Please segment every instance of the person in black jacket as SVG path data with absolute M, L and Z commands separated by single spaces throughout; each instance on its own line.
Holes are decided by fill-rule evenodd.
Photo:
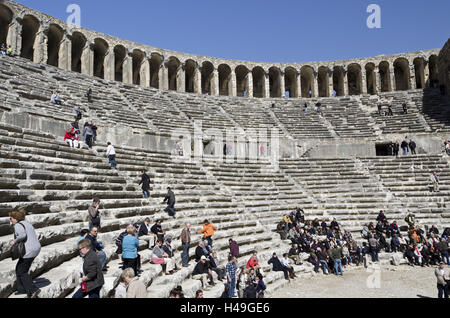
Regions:
M 417 146 L 415 142 L 412 140 L 410 140 L 409 145 L 409 147 L 411 151 L 411 155 L 416 155 L 416 150 Z
M 175 202 L 176 204 L 175 195 L 173 191 L 172 191 L 170 187 L 167 188 L 168 192 L 167 195 L 166 195 L 164 200 L 163 203 L 167 202 L 168 205 L 166 209 L 165 208 L 165 212 L 168 212 L 170 216 L 175 218 L 175 213 L 176 213 L 174 208 Z
M 202 256 L 205 256 L 203 249 L 203 243 L 204 242 L 200 241 L 197 246 L 195 252 L 195 261 L 198 262 L 199 262 Z
M 246 287 L 244 290 L 243 294 L 243 298 L 257 298 L 257 286 L 253 281 L 249 281 L 247 282 L 246 283 Z
M 142 170 L 142 173 L 141 180 L 139 183 L 140 186 L 142 183 L 142 188 L 143 194 L 145 199 L 149 199 L 150 195 L 149 191 L 150 189 L 150 179 L 148 175 L 146 174 L 146 170 Z
M 207 287 L 207 280 L 209 277 L 210 283 L 210 285 L 215 285 L 213 278 L 212 272 L 210 268 L 209 260 L 204 256 L 202 256 L 200 260 L 195 267 L 192 273 L 192 278 L 196 280 L 201 280 L 204 289 L 205 288 Z
M 162 220 L 157 220 L 155 224 L 151 227 L 151 232 L 155 235 L 156 235 L 158 240 L 164 241 L 164 237 L 165 233 L 162 229 L 161 222 L 162 224 Z
M 100 298 L 100 291 L 104 283 L 104 279 L 102 271 L 102 265 L 99 260 L 96 253 L 91 245 L 91 240 L 85 239 L 78 243 L 78 248 L 84 260 L 83 263 L 83 273 L 80 279 L 80 283 L 82 286 L 73 296 L 73 298 L 83 298 L 87 296 L 90 298 Z M 86 288 L 82 288 L 84 284 Z
M 103 243 L 98 241 L 97 240 L 98 228 L 94 226 L 94 227 L 91 228 L 89 235 L 85 238 L 91 241 L 92 250 L 97 253 L 99 260 L 100 261 L 102 265 L 102 269 L 105 270 L 106 268 L 106 254 L 103 249 Z
M 268 262 L 269 266 L 271 263 L 273 267 L 273 271 L 283 271 L 286 280 L 289 280 L 289 274 L 291 270 L 288 268 L 282 265 L 275 252 L 273 255 L 271 259 Z

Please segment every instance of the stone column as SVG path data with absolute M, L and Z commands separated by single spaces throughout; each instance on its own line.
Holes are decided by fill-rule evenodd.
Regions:
M 194 70 L 194 93 L 198 94 L 202 94 L 202 88 L 201 71 L 201 67 L 196 67 Z
M 343 68 L 343 80 L 344 92 L 344 96 L 348 96 L 349 95 L 348 78 L 348 73 L 347 68 Z
M 114 81 L 115 79 L 115 56 L 114 52 L 112 48 L 110 48 L 105 54 L 103 68 L 104 66 L 104 79 L 110 81 Z
M 302 95 L 302 87 L 301 76 L 301 72 L 297 72 L 296 76 L 297 80 L 297 84 L 298 96 L 300 98 L 304 97 Z
M 328 95 L 329 97 L 333 97 L 333 91 L 334 87 L 333 78 L 333 71 L 332 69 L 328 69 L 327 73 L 328 77 Z
M 214 96 L 219 96 L 219 74 L 217 69 L 214 69 L 213 74 L 212 72 L 211 85 L 211 95 Z
M 182 63 L 177 70 L 177 91 L 180 92 L 185 92 L 186 90 L 186 80 L 185 69 L 185 65 L 186 64 Z
M 133 69 L 132 56 L 130 56 L 128 51 L 123 60 L 122 69 L 122 79 L 123 83 L 129 84 L 133 84 Z
M 169 86 L 168 81 L 168 76 L 167 61 L 165 61 L 161 64 L 159 72 L 159 88 L 163 90 L 168 90 Z
M 234 70 L 232 69 L 230 74 L 229 85 L 229 96 L 234 97 L 238 96 L 237 95 L 237 83 L 236 74 Z
M 313 77 L 313 92 L 312 97 L 319 97 L 320 93 L 319 95 L 318 80 L 318 72 L 314 70 Z
M 430 88 L 429 78 L 430 79 L 429 62 L 428 60 L 424 60 L 424 87 Z
M 410 88 L 413 89 L 417 89 L 416 75 L 415 70 L 415 65 L 409 61 L 409 68 L 410 76 L 408 80 L 410 81 Z
M 8 33 L 6 41 L 7 46 L 11 45 L 11 46 L 15 55 L 20 55 L 21 51 L 22 40 L 21 35 L 22 29 L 22 25 L 15 20 L 13 20 L 10 24 L 9 26 Z
M 266 98 L 270 98 L 270 84 L 269 73 L 265 72 L 264 73 L 264 86 L 263 97 Z
M 84 48 L 83 49 L 81 57 L 81 73 L 89 76 L 93 76 L 94 72 L 94 60 L 93 43 L 91 42 L 86 42 L 86 44 Z
M 279 78 L 280 86 L 280 94 L 281 98 L 285 98 L 286 97 L 285 80 L 285 73 L 282 71 L 280 71 L 280 80 Z
M 66 34 L 65 34 L 61 42 L 58 57 L 59 55 L 58 67 L 62 69 L 70 71 L 71 70 L 72 56 L 72 44 L 71 37 Z
M 396 91 L 396 86 L 395 75 L 395 71 L 394 67 L 390 67 L 389 69 L 391 86 L 391 91 Z
M 48 59 L 48 37 L 46 33 L 45 32 L 45 28 L 42 24 L 39 28 L 38 33 L 37 31 L 36 36 L 33 47 L 34 51 L 33 62 L 42 64 L 46 64 Z
M 249 98 L 253 98 L 253 84 L 254 86 L 253 79 L 253 75 L 251 71 L 249 71 L 247 75 L 247 97 Z
M 376 79 L 376 92 L 375 92 L 376 94 L 380 93 L 382 89 L 381 88 L 381 78 L 379 70 L 379 68 L 377 65 L 374 70 L 375 75 Z
M 144 56 L 143 60 L 140 67 L 140 86 L 145 87 L 150 87 L 150 63 L 148 58 L 146 57 L 148 56 Z
M 361 94 L 367 94 L 368 90 L 367 89 L 367 76 L 365 68 L 362 65 L 361 67 Z

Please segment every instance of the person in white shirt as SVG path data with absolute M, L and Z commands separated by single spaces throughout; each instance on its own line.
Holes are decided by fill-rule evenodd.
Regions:
M 109 160 L 109 162 L 112 168 L 116 169 L 116 163 L 115 159 L 116 155 L 115 149 L 109 141 L 107 144 L 107 147 L 108 145 L 106 155 L 108 156 Z
M 440 192 L 439 189 L 439 183 L 440 181 L 435 171 L 430 177 L 433 187 L 434 192 Z
M 58 105 L 62 105 L 62 101 L 61 100 L 56 92 L 54 92 L 51 96 L 51 102 L 52 102 Z

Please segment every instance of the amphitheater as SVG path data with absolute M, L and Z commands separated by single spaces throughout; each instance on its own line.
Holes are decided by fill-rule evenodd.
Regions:
M 246 262 L 253 250 L 258 250 L 269 294 L 287 284 L 281 272 L 273 272 L 266 262 L 275 250 L 279 255 L 289 250 L 290 242 L 281 240 L 275 229 L 282 216 L 296 207 L 303 207 L 308 219 L 336 219 L 358 239 L 363 224 L 374 221 L 380 209 L 403 226 L 405 213 L 413 212 L 421 226 L 436 224 L 440 230 L 450 225 L 450 158 L 445 153 L 442 142 L 450 138 L 450 41 L 441 49 L 352 60 L 290 64 L 235 61 L 179 53 L 134 43 L 74 26 L 11 1 L 0 3 L 0 42 L 12 46 L 16 57 L 0 57 L 0 297 L 15 297 L 15 263 L 11 260 L 9 242 L 14 234 L 7 215 L 14 208 L 26 208 L 28 221 L 36 228 L 43 249 L 30 270 L 42 290 L 40 297 L 57 298 L 70 297 L 77 287 L 80 264 L 76 243 L 80 230 L 88 226 L 87 209 L 94 196 L 102 200 L 102 224 L 100 240 L 104 242 L 109 266 L 102 292 L 104 298 L 112 290 L 120 272 L 114 241 L 128 224 L 161 218 L 169 236 L 174 238 L 177 262 L 181 264 L 179 235 L 188 221 L 196 233 L 205 217 L 217 226 L 215 248 L 223 260 L 228 253 L 228 238 L 233 237 L 240 245 L 240 263 Z M 167 298 L 171 289 L 181 284 L 187 297 L 193 297 L 201 283 L 190 278 L 194 265 L 182 269 L 172 276 L 164 276 L 160 265 L 151 264 L 148 242 L 140 241 L 143 275 L 150 298 Z M 69 148 L 62 139 L 73 118 L 72 109 L 76 104 L 83 110 L 83 120 L 94 120 L 98 127 L 98 141 L 93 150 Z M 388 143 L 402 140 L 406 136 L 415 139 L 419 155 L 402 157 L 380 156 Z M 177 195 L 177 219 L 168 218 L 161 203 L 168 185 Z M 152 200 L 144 200 L 138 183 L 141 168 L 149 169 Z M 118 169 L 112 170 L 105 155 L 107 140 L 116 146 Z M 429 192 L 429 175 L 436 170 L 442 182 L 439 193 Z M 313 276 L 312 267 L 306 264 L 294 267 L 300 279 Z M 219 297 L 224 289 L 221 283 L 205 291 L 205 297 Z M 319 100 L 322 105 L 322 116 L 312 110 L 306 115 L 303 110 L 303 104 L 315 105 Z M 377 107 L 392 105 L 394 117 L 379 116 Z M 56 89 L 64 101 L 62 107 L 51 103 L 50 96 Z M 226 137 L 233 146 L 233 155 L 223 156 L 223 141 Z M 172 150 L 180 139 L 185 152 L 183 157 L 174 156 Z M 90 86 L 93 90 L 93 102 L 89 103 L 84 95 Z M 394 256 L 382 254 L 382 262 L 390 263 Z M 409 114 L 402 115 L 402 103 L 408 103 Z M 201 236 L 195 233 L 192 243 L 193 248 Z M 268 151 L 258 153 L 260 144 Z M 447 96 L 441 94 L 439 87 L 445 88 Z

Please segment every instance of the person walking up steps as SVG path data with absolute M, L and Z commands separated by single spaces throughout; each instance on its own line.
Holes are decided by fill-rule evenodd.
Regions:
M 203 223 L 203 227 L 202 230 L 198 231 L 197 234 L 202 234 L 204 235 L 203 240 L 207 240 L 209 245 L 210 246 L 212 247 L 213 246 L 212 242 L 213 244 L 212 236 L 213 236 L 215 231 L 218 229 L 207 220 L 206 219 Z
M 174 218 L 176 213 L 174 207 L 176 201 L 174 192 L 172 191 L 170 187 L 167 188 L 168 192 L 167 195 L 166 195 L 164 200 L 163 203 L 167 202 L 168 205 L 164 211 L 167 212 L 168 212 L 169 216 L 170 216 Z
M 108 156 L 110 165 L 111 165 L 111 168 L 116 169 L 117 169 L 116 160 L 115 162 L 116 154 L 115 149 L 113 145 L 109 142 L 107 144 L 107 149 L 106 156 Z
M 142 185 L 142 189 L 143 193 L 145 199 L 149 199 L 150 195 L 149 191 L 150 189 L 150 179 L 148 175 L 146 174 L 146 170 L 142 170 L 141 180 L 138 185 Z

